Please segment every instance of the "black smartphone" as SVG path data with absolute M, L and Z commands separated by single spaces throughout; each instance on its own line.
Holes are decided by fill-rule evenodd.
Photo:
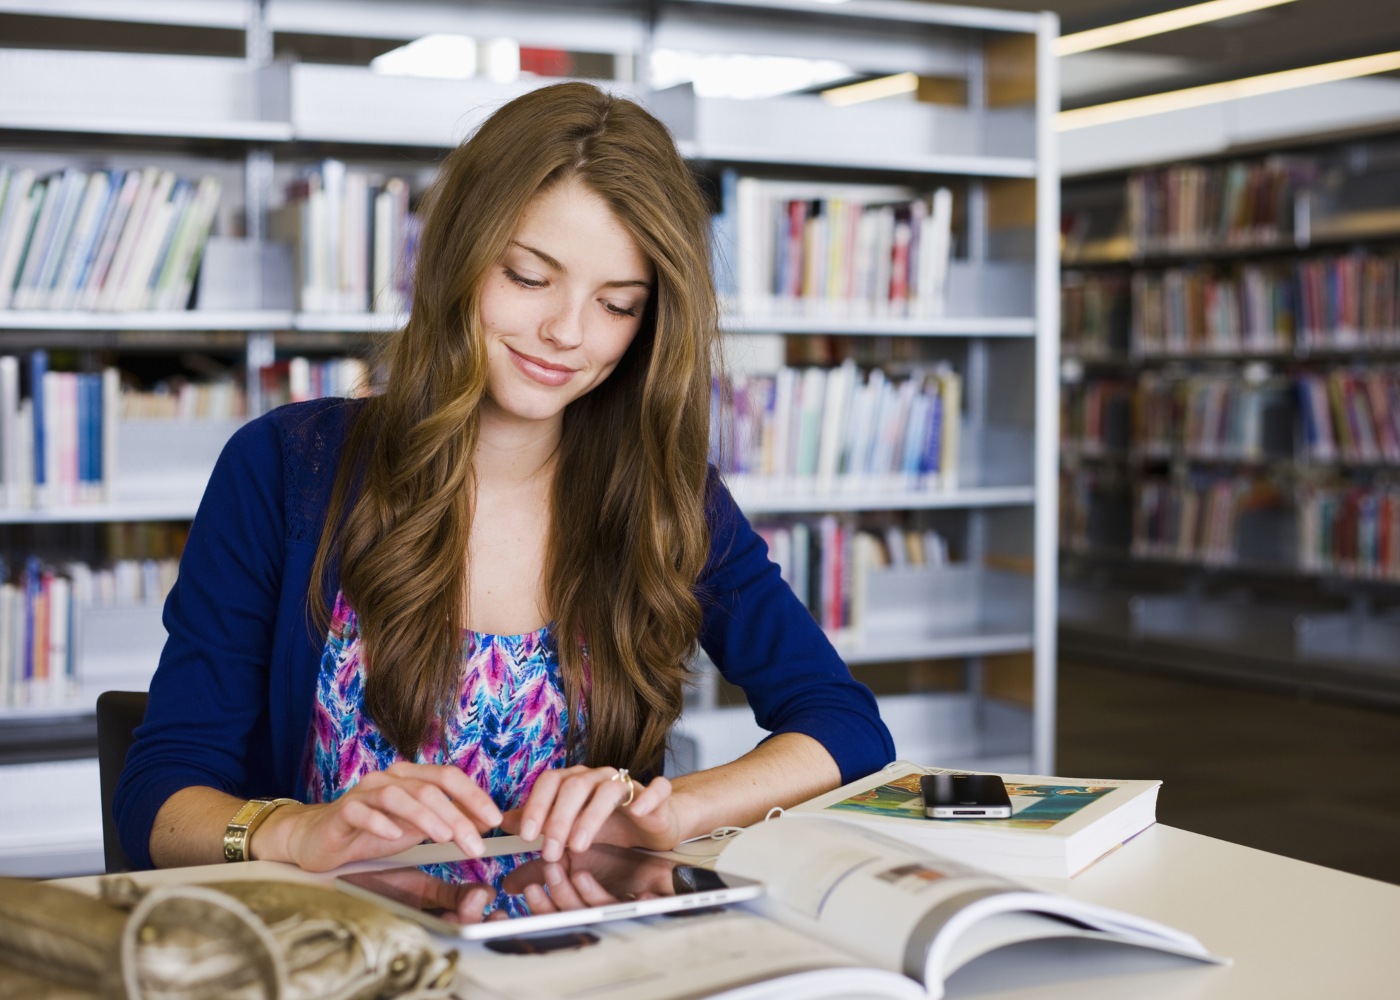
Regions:
M 920 789 L 923 797 L 926 817 L 938 819 L 987 818 L 1009 818 L 1011 814 L 1011 803 L 1002 778 L 996 775 L 955 773 L 923 775 L 920 780 Z

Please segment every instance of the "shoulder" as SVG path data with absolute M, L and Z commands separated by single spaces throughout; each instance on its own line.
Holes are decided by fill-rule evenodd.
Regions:
M 278 463 L 285 469 L 322 460 L 332 460 L 337 456 L 355 417 L 362 409 L 364 401 L 333 397 L 283 405 L 248 421 L 233 434 L 225 448 L 225 459 L 262 466 Z
M 706 523 L 710 538 L 708 560 L 700 577 L 703 582 L 723 567 L 754 557 L 758 537 L 714 466 L 709 466 L 706 484 L 704 506 Z
M 281 444 L 286 458 L 293 460 L 313 459 L 320 454 L 337 455 L 356 417 L 364 410 L 366 400 L 338 397 L 326 397 L 277 407 L 250 423 L 267 425 L 260 432 L 265 436 L 275 436 Z
M 269 509 L 281 509 L 286 520 L 289 538 L 318 537 L 320 519 L 331 494 L 344 443 L 356 416 L 363 411 L 365 401 L 331 397 L 281 406 L 247 422 L 230 439 L 219 462 L 223 474 L 215 476 L 233 493 L 247 493 L 250 489 L 259 493 Z

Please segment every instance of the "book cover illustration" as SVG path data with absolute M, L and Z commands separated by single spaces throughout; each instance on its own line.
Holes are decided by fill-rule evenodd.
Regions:
M 924 816 L 922 798 L 919 788 L 920 773 L 907 774 L 828 806 L 832 810 L 925 821 L 929 823 L 955 823 L 959 825 L 991 826 L 999 829 L 1048 830 L 1119 787 L 1111 784 L 1023 784 L 1007 781 L 1006 786 L 1012 805 L 1013 816 L 1009 819 L 934 819 Z

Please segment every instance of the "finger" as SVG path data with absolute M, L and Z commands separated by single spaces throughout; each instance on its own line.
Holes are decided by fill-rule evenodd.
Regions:
M 384 773 L 390 776 L 433 785 L 439 788 L 448 799 L 482 831 L 499 826 L 503 818 L 500 810 L 487 792 L 478 785 L 459 768 L 453 765 L 421 764 L 400 761 L 390 766 Z
M 347 795 L 341 801 L 340 817 L 345 824 L 355 830 L 366 832 L 382 839 L 392 841 L 402 839 L 409 831 L 393 821 L 383 812 L 373 806 L 362 797 L 352 797 Z
M 628 798 L 626 782 L 609 780 L 596 785 L 591 796 L 575 820 L 569 842 L 570 848 L 576 851 L 584 851 L 590 847 L 603 824 L 619 809 L 621 802 Z
M 504 812 L 500 827 L 505 833 L 521 835 L 523 840 L 522 825 L 523 809 L 518 807 Z
M 649 815 L 670 797 L 672 792 L 671 782 L 663 776 L 657 776 L 639 792 L 634 800 L 625 810 L 632 815 L 638 817 Z
M 590 906 L 603 906 L 619 902 L 618 898 L 608 892 L 590 872 L 575 872 L 571 878 L 571 884 L 583 902 Z
M 484 920 L 486 908 L 491 901 L 492 895 L 484 886 L 472 886 L 464 895 L 457 905 L 457 915 L 462 923 L 479 923 Z
M 561 910 L 577 910 L 585 908 L 588 904 L 579 894 L 570 878 L 561 865 L 553 864 L 546 867 L 546 887 L 552 903 Z
M 401 778 L 374 791 L 372 801 L 398 822 L 411 824 L 424 832 L 429 840 L 438 843 L 454 841 L 455 832 L 449 817 L 454 811 L 439 790 L 433 795 L 433 786 L 416 783 L 410 784 L 408 780 Z
M 570 768 L 546 770 L 538 776 L 521 811 L 519 835 L 526 840 L 533 840 L 539 836 L 545 820 L 548 816 L 561 783 L 568 778 L 588 770 L 580 765 Z
M 411 772 L 401 769 L 385 776 L 369 794 L 373 802 L 399 823 L 410 823 L 423 831 L 425 838 L 437 843 L 455 843 L 467 856 L 478 857 L 484 853 L 485 847 L 475 827 L 437 783 L 422 781 L 410 776 Z
M 541 852 L 545 861 L 557 861 L 563 856 L 564 846 L 568 842 L 579 815 L 596 791 L 599 784 L 605 781 L 602 769 L 590 769 L 565 777 L 559 784 L 548 814 L 542 826 L 544 841 Z
M 482 788 L 459 768 L 449 765 L 443 765 L 434 770 L 434 777 L 441 782 L 441 787 L 457 808 L 473 822 L 480 832 L 500 826 L 504 815 L 486 790 Z
M 535 914 L 557 913 L 559 909 L 543 887 L 537 884 L 531 884 L 526 887 L 523 894 L 530 913 Z

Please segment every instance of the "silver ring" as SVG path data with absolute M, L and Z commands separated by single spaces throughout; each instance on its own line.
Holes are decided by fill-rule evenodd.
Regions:
M 624 782 L 627 789 L 627 795 L 625 799 L 617 803 L 617 808 L 624 808 L 630 805 L 633 801 L 635 797 L 635 783 L 626 768 L 616 768 L 616 773 L 608 780 Z

